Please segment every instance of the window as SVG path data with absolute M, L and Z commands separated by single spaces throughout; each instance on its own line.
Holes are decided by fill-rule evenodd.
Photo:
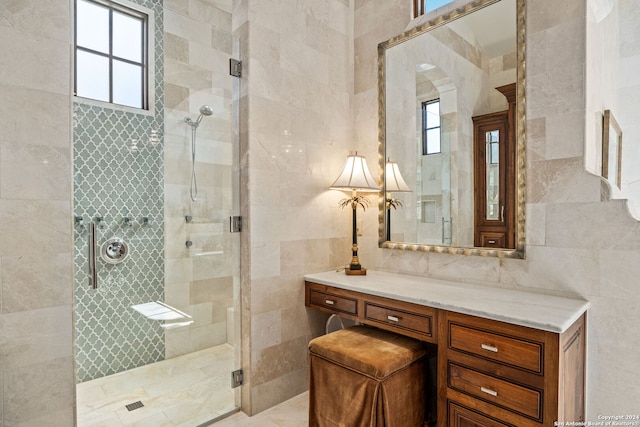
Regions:
M 454 0 L 414 0 L 414 17 L 417 17 L 437 9 L 447 4 L 452 2 Z
M 76 0 L 75 19 L 75 73 L 74 90 L 76 96 L 142 109 L 148 109 L 148 15 L 108 0 Z
M 441 129 L 440 106 L 440 99 L 422 102 L 422 154 L 424 155 L 437 154 L 441 152 Z

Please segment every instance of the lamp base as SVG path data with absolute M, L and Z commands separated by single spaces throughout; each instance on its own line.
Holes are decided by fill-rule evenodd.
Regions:
M 362 267 L 359 269 L 353 269 L 353 270 L 348 267 L 346 268 L 345 269 L 345 274 L 348 275 L 366 275 L 366 268 Z

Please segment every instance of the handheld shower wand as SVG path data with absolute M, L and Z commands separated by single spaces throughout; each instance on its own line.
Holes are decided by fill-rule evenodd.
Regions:
M 191 143 L 191 151 L 192 169 L 191 174 L 190 195 L 193 202 L 197 201 L 198 194 L 196 174 L 195 168 L 196 152 L 196 132 L 198 127 L 204 116 L 211 116 L 213 112 L 212 108 L 207 105 L 203 105 L 199 110 L 200 114 L 195 121 L 188 117 L 183 120 L 191 127 L 192 134 Z

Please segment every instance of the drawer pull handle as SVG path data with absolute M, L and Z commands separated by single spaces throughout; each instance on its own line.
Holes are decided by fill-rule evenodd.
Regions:
M 481 344 L 481 348 L 485 350 L 497 353 L 498 352 L 498 348 L 497 347 L 485 344 Z
M 332 300 L 326 299 L 325 302 L 328 305 L 333 305 L 336 303 Z
M 399 317 L 388 315 L 387 318 L 390 321 L 395 322 L 399 322 Z
M 481 386 L 481 391 L 485 393 L 493 396 L 496 397 L 498 396 L 498 393 L 495 391 L 488 388 L 482 387 Z

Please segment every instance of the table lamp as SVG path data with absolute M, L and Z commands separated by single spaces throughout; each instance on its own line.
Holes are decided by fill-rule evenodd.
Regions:
M 387 217 L 386 220 L 386 240 L 391 241 L 391 206 L 395 209 L 399 206 L 402 207 L 402 202 L 398 199 L 393 199 L 391 196 L 391 192 L 410 192 L 412 191 L 403 178 L 401 174 L 397 163 L 393 161 L 392 163 L 388 157 L 385 168 L 385 181 L 386 199 L 385 204 Z
M 364 196 L 356 194 L 358 191 L 363 192 L 379 192 L 380 188 L 375 181 L 368 168 L 365 157 L 358 155 L 357 150 L 354 154 L 348 156 L 342 172 L 330 188 L 343 191 L 351 191 L 351 197 L 340 201 L 341 209 L 351 205 L 352 211 L 352 258 L 350 263 L 345 270 L 346 275 L 366 275 L 366 269 L 361 266 L 358 256 L 357 235 L 357 207 L 361 206 L 365 211 L 367 206 L 371 206 L 371 202 Z

